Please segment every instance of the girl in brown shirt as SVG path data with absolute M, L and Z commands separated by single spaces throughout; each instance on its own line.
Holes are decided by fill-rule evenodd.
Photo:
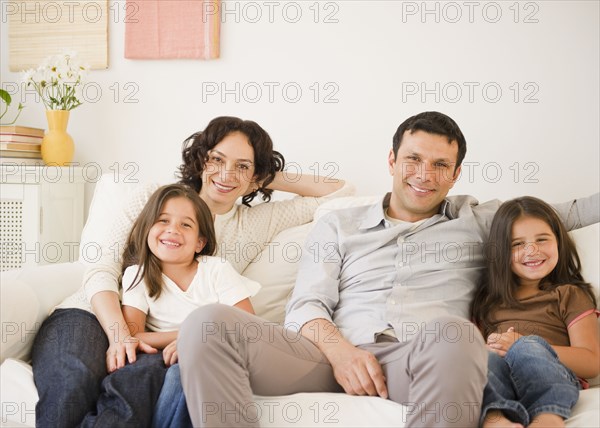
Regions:
M 549 427 L 565 427 L 564 420 L 570 416 L 571 408 L 577 401 L 581 385 L 577 377 L 584 379 L 598 376 L 600 350 L 595 296 L 589 284 L 584 282 L 580 272 L 580 261 L 574 245 L 553 208 L 537 198 L 521 197 L 504 203 L 496 213 L 491 226 L 489 240 L 486 248 L 487 276 L 476 291 L 471 309 L 474 320 L 486 338 L 489 351 L 488 372 L 488 383 L 485 389 L 482 407 L 481 424 L 485 427 L 523 427 L 531 425 Z

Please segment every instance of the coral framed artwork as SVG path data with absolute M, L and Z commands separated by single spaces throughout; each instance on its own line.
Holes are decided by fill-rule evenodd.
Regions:
M 220 58 L 220 34 L 221 0 L 127 0 L 126 8 L 132 13 L 125 22 L 125 57 L 129 59 L 201 59 L 205 60 Z

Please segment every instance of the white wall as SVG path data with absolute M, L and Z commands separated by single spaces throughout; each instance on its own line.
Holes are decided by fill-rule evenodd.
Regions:
M 470 193 L 482 199 L 532 194 L 553 201 L 585 195 L 599 190 L 599 74 L 600 42 L 598 1 L 470 2 L 337 1 L 327 2 L 226 2 L 221 33 L 221 59 L 207 62 L 191 60 L 137 61 L 124 59 L 124 2 L 111 2 L 109 33 L 109 69 L 92 71 L 90 78 L 102 91 L 101 98 L 73 110 L 69 130 L 76 142 L 75 161 L 83 164 L 96 161 L 106 173 L 111 165 L 134 162 L 139 169 L 127 169 L 136 179 L 169 181 L 179 161 L 181 141 L 217 115 L 235 115 L 257 121 L 266 128 L 287 160 L 297 162 L 306 173 L 312 173 L 317 162 L 325 175 L 335 170 L 323 168 L 328 161 L 340 167 L 334 175 L 354 181 L 360 194 L 382 193 L 390 188 L 386 159 L 396 127 L 407 117 L 423 110 L 440 110 L 457 120 L 469 142 L 464 174 L 453 193 Z M 1 82 L 19 82 L 20 74 L 8 72 L 7 26 L 3 15 L 1 34 Z M 19 123 L 45 127 L 43 106 L 30 97 Z M 294 86 L 303 90 L 297 103 L 285 99 L 281 89 L 288 84 L 288 97 L 295 97 Z M 222 94 L 211 95 L 206 89 L 221 86 L 234 90 L 222 99 Z M 267 85 L 276 85 L 271 102 Z M 293 24 L 298 8 L 303 12 L 299 21 Z M 255 103 L 257 85 L 264 93 Z M 333 91 L 336 103 L 324 102 Z M 321 89 L 315 103 L 314 82 Z M 432 90 L 422 98 L 421 87 Z M 256 22 L 256 11 L 263 16 Z M 274 12 L 270 20 L 269 6 Z

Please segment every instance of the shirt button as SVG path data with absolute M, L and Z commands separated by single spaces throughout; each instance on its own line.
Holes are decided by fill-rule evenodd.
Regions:
M 393 299 L 391 299 L 390 302 L 393 306 L 394 305 L 396 304 L 396 301 Z
M 398 267 L 403 267 L 404 266 L 404 262 L 400 261 L 398 263 Z

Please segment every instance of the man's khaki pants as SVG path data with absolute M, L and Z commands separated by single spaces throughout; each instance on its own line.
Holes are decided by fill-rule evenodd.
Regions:
M 215 304 L 200 308 L 191 314 L 181 327 L 178 340 L 178 350 L 183 388 L 193 425 L 199 427 L 259 427 L 258 405 L 253 401 L 253 394 L 265 396 L 285 395 L 302 392 L 344 392 L 335 379 L 331 365 L 313 342 L 297 333 L 230 306 Z M 408 406 L 405 414 L 399 413 L 399 425 L 404 424 L 408 427 L 474 427 L 478 425 L 483 390 L 487 380 L 487 353 L 481 336 L 473 324 L 461 318 L 447 316 L 429 321 L 407 342 L 386 341 L 358 346 L 375 355 L 384 372 L 390 400 Z

